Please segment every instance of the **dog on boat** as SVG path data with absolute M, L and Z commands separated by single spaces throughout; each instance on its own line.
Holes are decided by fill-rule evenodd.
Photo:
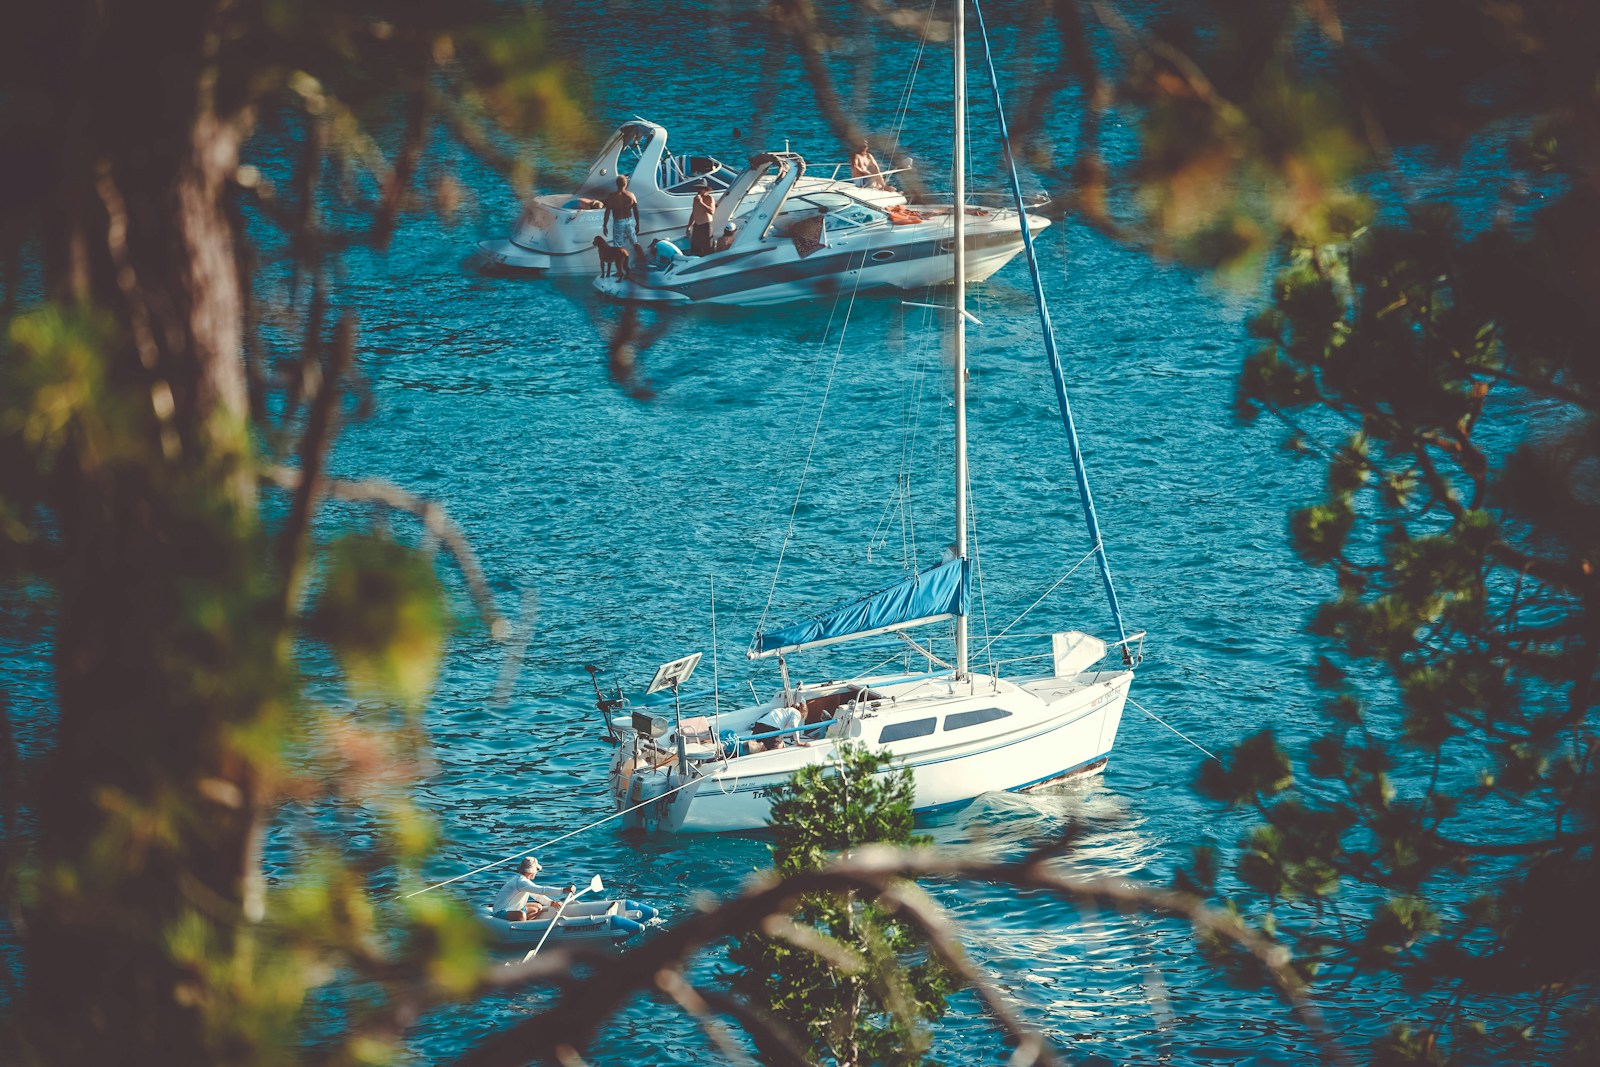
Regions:
M 601 267 L 600 276 L 605 277 L 613 273 L 620 277 L 626 276 L 628 270 L 629 252 L 626 248 L 608 243 L 603 235 L 597 235 L 593 242 L 598 251 Z

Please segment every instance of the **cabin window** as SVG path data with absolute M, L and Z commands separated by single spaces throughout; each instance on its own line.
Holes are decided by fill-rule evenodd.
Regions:
M 930 735 L 935 732 L 936 724 L 936 718 L 926 718 L 903 723 L 890 724 L 884 727 L 879 738 L 879 743 L 884 744 L 900 740 Z
M 949 731 L 977 725 L 1011 716 L 1011 712 L 996 708 L 990 708 L 954 713 L 946 715 L 944 729 Z

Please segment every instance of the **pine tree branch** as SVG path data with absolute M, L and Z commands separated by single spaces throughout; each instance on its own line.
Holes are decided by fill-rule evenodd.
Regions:
M 1347 1062 L 1291 965 L 1287 948 L 1227 913 L 1208 907 L 1194 895 L 1058 874 L 1041 863 L 1007 864 L 886 846 L 866 846 L 819 869 L 775 879 L 769 874 L 757 878 L 739 895 L 668 928 L 625 958 L 565 947 L 545 953 L 528 963 L 495 969 L 481 978 L 479 993 L 503 992 L 533 985 L 565 982 L 577 964 L 591 968 L 586 980 L 551 1009 L 489 1037 L 457 1061 L 459 1067 L 511 1067 L 549 1056 L 557 1046 L 586 1047 L 609 1016 L 632 996 L 649 988 L 660 969 L 681 967 L 692 954 L 707 945 L 757 928 L 769 916 L 790 913 L 804 895 L 854 892 L 869 900 L 879 898 L 906 879 L 973 880 L 1048 891 L 1074 904 L 1184 919 L 1206 934 L 1238 947 L 1256 961 L 1317 1040 L 1325 1061 Z

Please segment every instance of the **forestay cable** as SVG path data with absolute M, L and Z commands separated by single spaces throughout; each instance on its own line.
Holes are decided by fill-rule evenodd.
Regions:
M 972 0 L 980 32 L 1010 185 L 1017 204 L 1022 242 L 1029 266 L 1042 327 L 1043 339 L 1063 425 L 1066 431 L 1080 498 L 1091 543 L 1098 549 L 1099 572 L 1124 656 L 1129 657 L 1128 637 L 1099 528 L 1098 520 L 1067 392 L 1064 374 L 1056 344 L 1036 253 L 1027 217 L 982 11 L 978 0 Z

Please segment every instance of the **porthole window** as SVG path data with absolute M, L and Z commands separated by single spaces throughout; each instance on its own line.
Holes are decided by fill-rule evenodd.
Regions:
M 989 708 L 948 714 L 945 719 L 945 730 L 949 731 L 977 725 L 1008 717 L 1012 713 L 998 708 Z
M 931 735 L 935 732 L 936 718 L 928 718 L 891 724 L 884 727 L 879 738 L 880 745 L 895 741 Z

